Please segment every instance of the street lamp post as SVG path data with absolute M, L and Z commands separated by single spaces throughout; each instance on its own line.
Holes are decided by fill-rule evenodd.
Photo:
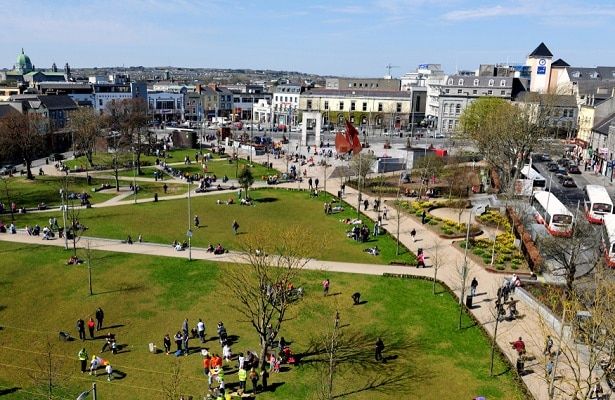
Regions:
M 192 235 L 191 222 L 192 222 L 191 217 L 191 177 L 188 177 L 188 228 L 187 232 L 188 242 L 188 258 L 190 262 L 192 260 L 191 255 L 191 239 Z
M 68 231 L 66 227 L 66 216 L 67 206 L 65 202 L 65 194 L 66 194 L 64 189 L 63 187 L 60 191 L 62 206 L 63 225 L 64 233 L 64 244 L 65 250 L 68 250 L 68 242 L 67 235 Z
M 134 204 L 137 204 L 137 195 L 136 176 L 136 167 L 135 153 L 136 149 L 134 147 L 133 150 L 132 154 L 133 162 L 132 160 L 133 166 L 133 180 L 134 200 Z

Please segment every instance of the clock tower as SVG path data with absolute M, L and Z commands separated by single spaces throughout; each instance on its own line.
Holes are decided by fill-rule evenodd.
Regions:
M 532 92 L 545 93 L 548 91 L 551 72 L 552 54 L 543 42 L 531 53 L 527 56 L 526 65 L 531 66 L 530 91 Z

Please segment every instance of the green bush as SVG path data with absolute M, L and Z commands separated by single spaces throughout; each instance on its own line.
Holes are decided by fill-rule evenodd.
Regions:
M 432 220 L 433 219 L 429 219 L 428 222 L 428 224 L 433 226 L 434 225 L 438 225 L 438 221 Z

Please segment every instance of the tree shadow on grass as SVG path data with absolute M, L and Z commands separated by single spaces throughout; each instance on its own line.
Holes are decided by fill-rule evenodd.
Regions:
M 141 285 L 125 285 L 125 286 L 115 289 L 93 293 L 93 295 L 101 295 L 114 293 L 123 292 L 139 291 L 145 288 L 145 286 Z
M 266 390 L 263 390 L 261 387 L 261 391 L 268 392 L 275 392 L 277 389 L 278 388 L 285 384 L 285 382 L 276 382 L 268 384 L 268 386 Z
M 271 197 L 265 197 L 263 198 L 253 199 L 254 202 L 263 203 L 271 203 L 279 201 L 279 199 Z
M 11 387 L 13 388 L 0 389 L 0 396 L 2 396 L 18 392 L 21 388 L 17 387 Z

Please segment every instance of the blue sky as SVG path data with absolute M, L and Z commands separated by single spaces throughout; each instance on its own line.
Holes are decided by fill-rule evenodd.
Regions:
M 414 69 L 421 63 L 441 63 L 448 73 L 460 69 L 476 69 L 480 63 L 522 61 L 542 40 L 555 55 L 575 66 L 615 65 L 615 47 L 612 40 L 615 36 L 615 1 L 611 0 L 465 0 L 366 0 L 362 1 L 240 0 L 111 0 L 105 1 L 17 0 L 3 2 L 2 33 L 0 37 L 0 67 L 11 68 L 22 46 L 37 67 L 50 67 L 54 60 L 60 68 L 66 62 L 75 67 L 123 65 L 250 68 L 294 70 L 322 74 L 352 76 L 383 76 L 388 63 L 398 66 L 392 73 L 397 76 Z

